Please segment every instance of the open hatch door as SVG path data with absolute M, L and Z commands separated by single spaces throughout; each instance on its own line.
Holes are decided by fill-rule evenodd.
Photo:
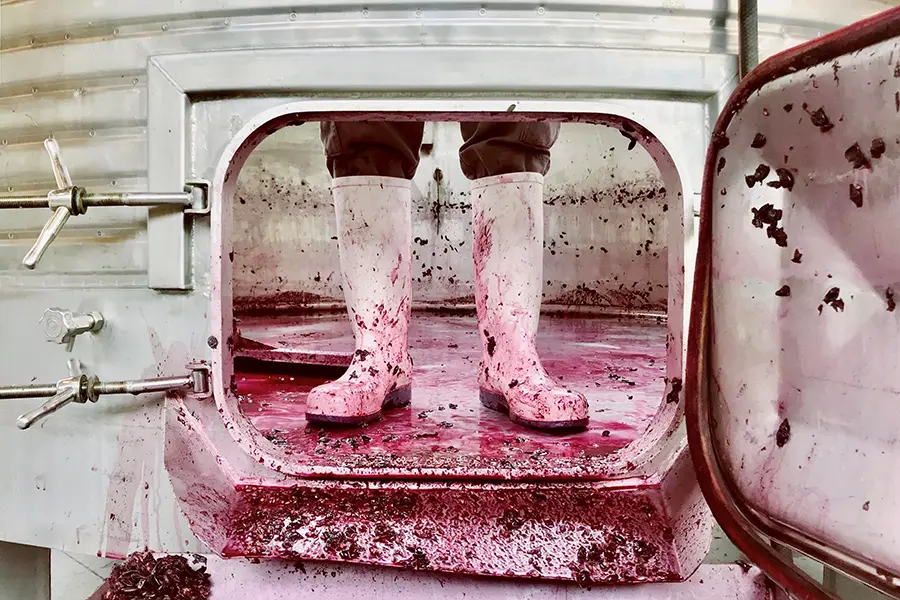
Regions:
M 686 389 L 689 441 L 703 491 L 719 523 L 738 547 L 784 589 L 799 598 L 829 598 L 830 594 L 794 568 L 764 540 L 784 544 L 895 597 L 900 597 L 900 487 L 895 476 L 900 460 L 900 355 L 894 349 L 900 328 L 895 296 L 900 293 L 900 189 L 897 177 L 900 152 L 900 12 L 894 9 L 773 57 L 757 67 L 738 86 L 718 120 L 706 159 L 696 275 L 688 348 Z

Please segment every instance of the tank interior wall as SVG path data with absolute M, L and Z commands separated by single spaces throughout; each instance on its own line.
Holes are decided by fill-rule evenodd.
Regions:
M 549 305 L 611 307 L 632 310 L 665 312 L 667 297 L 667 258 L 668 218 L 671 213 L 658 169 L 646 150 L 614 129 L 598 125 L 566 123 L 552 152 L 552 165 L 545 182 L 544 215 L 544 304 Z M 333 205 L 316 123 L 281 129 L 262 142 L 241 170 L 233 220 L 235 240 L 234 289 L 236 309 L 264 306 L 290 309 L 300 303 L 339 302 L 342 297 Z M 473 267 L 469 184 L 460 169 L 456 152 L 461 140 L 457 123 L 429 123 L 421 162 L 413 184 L 413 272 L 415 300 L 422 304 L 472 304 Z

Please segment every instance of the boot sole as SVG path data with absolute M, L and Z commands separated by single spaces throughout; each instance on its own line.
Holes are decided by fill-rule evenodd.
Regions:
M 356 426 L 371 423 L 382 418 L 382 411 L 386 409 L 397 408 L 401 408 L 409 405 L 411 401 L 412 390 L 411 384 L 397 389 L 385 396 L 382 405 L 382 409 L 369 415 L 355 416 L 344 416 L 322 415 L 307 413 L 306 418 L 308 422 L 313 423 L 329 425 L 335 425 Z
M 482 405 L 492 410 L 507 414 L 511 421 L 524 426 L 535 429 L 556 432 L 564 432 L 582 430 L 586 428 L 590 418 L 579 419 L 564 421 L 543 421 L 526 419 L 518 416 L 510 412 L 507 400 L 503 395 L 480 388 L 480 400 Z

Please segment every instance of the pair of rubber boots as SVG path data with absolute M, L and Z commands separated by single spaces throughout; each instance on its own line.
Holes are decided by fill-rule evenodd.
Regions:
M 473 221 L 476 310 L 483 351 L 479 374 L 480 398 L 483 406 L 508 413 L 513 421 L 529 427 L 550 430 L 580 429 L 588 423 L 588 405 L 584 396 L 555 384 L 541 365 L 535 346 L 542 292 L 543 226 L 543 176 L 535 173 L 516 173 L 475 180 L 471 189 Z M 410 402 L 413 366 L 407 349 L 411 314 L 411 192 L 409 180 L 385 177 L 356 176 L 334 179 L 333 190 L 344 292 L 357 348 L 345 375 L 310 392 L 307 405 L 307 419 L 312 422 L 358 425 L 379 419 L 384 408 L 404 406 Z

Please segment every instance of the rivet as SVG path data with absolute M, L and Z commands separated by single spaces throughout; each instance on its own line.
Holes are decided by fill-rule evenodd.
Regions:
M 164 23 L 161 28 L 163 32 L 164 31 L 167 31 L 169 28 L 168 24 Z
M 289 16 L 289 18 L 292 22 L 293 21 L 297 19 L 297 13 L 295 12 L 291 12 Z
M 544 15 L 546 11 L 544 7 L 538 7 L 537 12 L 537 14 L 542 16 Z
M 119 28 L 115 28 L 113 31 L 114 36 L 115 35 L 119 35 L 120 31 Z
M 478 15 L 484 16 L 486 13 L 486 9 L 484 8 L 480 8 L 478 12 L 480 14 Z
M 95 130 L 91 129 L 89 132 L 89 136 L 92 137 L 96 136 L 95 135 Z
M 415 12 L 416 17 L 421 17 L 422 15 L 422 11 L 420 10 L 416 10 L 416 14 Z
M 363 9 L 362 14 L 363 17 L 368 17 L 369 15 L 369 10 L 367 9 Z
M 68 33 L 66 33 L 64 37 L 65 40 L 69 40 L 71 37 L 72 36 Z
M 112 179 L 111 181 L 111 185 L 114 186 L 118 185 L 117 184 L 117 180 L 116 179 Z
M 38 88 L 36 87 L 32 87 L 31 91 L 33 95 L 34 94 L 38 93 Z
M 139 79 L 134 77 L 132 81 L 133 85 L 137 85 L 139 83 Z

